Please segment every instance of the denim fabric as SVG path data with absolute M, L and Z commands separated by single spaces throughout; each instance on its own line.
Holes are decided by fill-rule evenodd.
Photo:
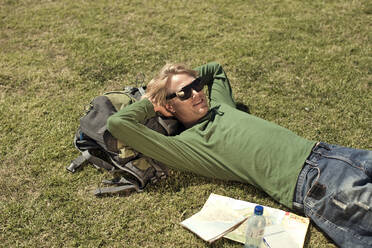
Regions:
M 372 247 L 372 151 L 349 148 L 323 143 L 318 143 L 313 149 L 304 166 L 298 178 L 294 199 L 294 208 L 301 210 L 303 214 L 307 216 L 335 242 L 339 247 L 350 247 L 354 248 L 365 247 Z

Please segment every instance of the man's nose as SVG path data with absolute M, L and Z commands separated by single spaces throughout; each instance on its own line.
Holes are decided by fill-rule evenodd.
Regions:
M 201 92 L 199 92 L 194 89 L 192 89 L 192 97 L 194 97 L 200 93 Z

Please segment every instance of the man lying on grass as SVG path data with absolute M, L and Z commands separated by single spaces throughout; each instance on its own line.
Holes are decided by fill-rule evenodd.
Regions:
M 117 138 L 145 155 L 163 163 L 174 169 L 188 171 L 208 177 L 238 181 L 251 184 L 259 188 L 284 205 L 307 216 L 341 247 L 372 247 L 372 152 L 307 140 L 282 127 L 236 109 L 229 81 L 222 67 L 216 63 L 210 63 L 192 70 L 180 64 L 167 64 L 149 84 L 147 89 L 146 98 L 127 107 L 110 117 L 108 121 L 108 129 Z M 175 116 L 186 129 L 176 136 L 165 136 L 147 128 L 143 123 L 148 119 L 155 116 L 157 112 L 167 116 Z M 207 85 L 207 97 L 203 89 Z

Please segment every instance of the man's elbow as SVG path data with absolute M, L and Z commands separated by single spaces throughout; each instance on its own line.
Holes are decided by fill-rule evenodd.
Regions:
M 207 63 L 215 69 L 217 69 L 221 67 L 221 64 L 217 63 L 219 62 L 214 61 Z
M 107 120 L 106 126 L 107 124 L 107 129 L 110 133 L 114 134 L 117 129 L 119 128 L 120 124 L 120 119 L 118 117 L 114 116 L 110 116 Z

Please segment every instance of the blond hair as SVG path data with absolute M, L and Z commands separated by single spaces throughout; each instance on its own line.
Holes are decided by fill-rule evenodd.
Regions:
M 146 90 L 146 97 L 150 99 L 154 103 L 161 106 L 165 106 L 166 103 L 167 89 L 169 87 L 170 79 L 173 75 L 180 74 L 186 74 L 196 78 L 198 76 L 198 72 L 189 68 L 185 65 L 180 63 L 167 63 L 160 71 L 155 78 L 152 79 L 148 84 Z

